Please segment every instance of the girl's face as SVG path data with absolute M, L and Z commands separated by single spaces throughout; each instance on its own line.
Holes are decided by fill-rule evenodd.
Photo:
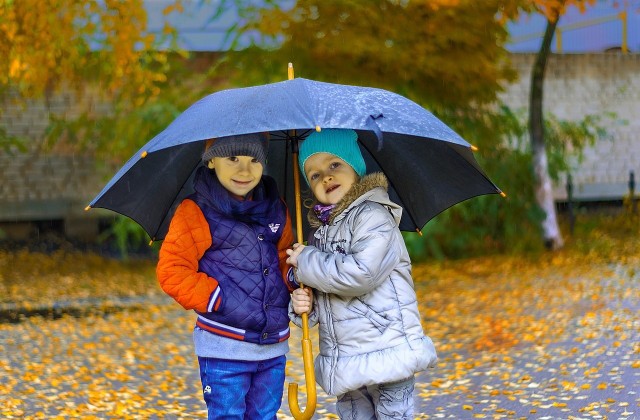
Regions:
M 358 180 L 358 175 L 350 165 L 340 158 L 332 154 L 326 153 L 317 153 L 310 156 L 306 161 L 304 165 L 304 170 L 313 194 L 318 201 L 323 204 L 329 205 L 338 203 Z
M 247 156 L 234 156 L 230 157 L 214 157 L 208 164 L 209 168 L 214 169 L 217 177 L 222 185 L 237 198 L 242 199 L 257 186 L 261 179 L 263 172 L 263 167 L 261 163 L 253 157 Z

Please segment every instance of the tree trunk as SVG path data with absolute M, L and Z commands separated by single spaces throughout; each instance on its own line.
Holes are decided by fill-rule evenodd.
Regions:
M 557 250 L 563 246 L 563 241 L 557 220 L 556 210 L 552 192 L 552 184 L 548 169 L 548 163 L 544 133 L 543 106 L 543 85 L 546 66 L 554 33 L 559 17 L 552 20 L 548 19 L 543 41 L 536 58 L 532 72 L 529 111 L 529 131 L 531 140 L 535 181 L 535 193 L 537 203 L 545 213 L 545 218 L 542 224 L 543 237 L 547 249 Z

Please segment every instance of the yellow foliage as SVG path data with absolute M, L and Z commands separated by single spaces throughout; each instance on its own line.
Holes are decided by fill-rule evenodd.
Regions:
M 261 14 L 260 19 L 247 29 L 258 29 L 268 37 L 280 38 L 285 41 L 281 48 L 265 53 L 256 50 L 254 55 L 245 56 L 241 78 L 265 81 L 265 68 L 271 63 L 285 63 L 295 58 L 294 63 L 307 78 L 347 84 L 376 86 L 403 94 L 429 108 L 448 106 L 468 109 L 470 103 L 479 106 L 493 102 L 504 83 L 515 79 L 516 74 L 509 68 L 506 50 L 500 47 L 507 41 L 507 33 L 494 17 L 500 8 L 495 2 L 470 0 L 406 1 L 386 1 L 376 2 L 329 0 L 302 0 L 295 2 L 295 7 L 285 10 L 275 9 Z M 266 66 L 255 65 L 258 61 Z
M 39 97 L 64 85 L 78 87 L 82 81 L 98 77 L 105 88 L 105 93 L 127 95 L 135 92 L 134 87 L 143 86 L 145 92 L 150 92 L 153 84 L 158 77 L 159 70 L 151 70 L 148 59 L 159 61 L 158 57 L 164 56 L 163 52 L 156 52 L 150 57 L 149 52 L 152 48 L 153 36 L 145 33 L 147 26 L 146 11 L 141 0 L 128 1 L 70 0 L 22 0 L 0 3 L 0 65 L 0 85 L 16 88 L 23 97 Z

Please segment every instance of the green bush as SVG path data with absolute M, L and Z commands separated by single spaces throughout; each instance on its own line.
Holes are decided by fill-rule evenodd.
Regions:
M 142 248 L 149 241 L 149 237 L 142 227 L 130 218 L 118 214 L 110 225 L 98 238 L 99 242 L 103 242 L 113 241 L 122 259 L 127 260 L 131 252 Z M 157 252 L 157 245 L 155 243 L 151 245 L 151 249 Z
M 467 116 L 453 115 L 440 116 L 466 139 L 475 139 L 478 149 L 476 158 L 489 177 L 506 193 L 506 197 L 495 195 L 477 197 L 457 205 L 437 216 L 426 225 L 421 236 L 415 233 L 405 233 L 404 237 L 413 260 L 456 258 L 497 253 L 535 253 L 544 250 L 540 225 L 545 215 L 535 202 L 532 156 L 529 146 L 525 115 L 503 107 L 494 112 L 486 112 L 481 115 L 471 113 Z M 551 177 L 556 181 L 560 174 L 569 170 L 571 160 L 580 157 L 584 147 L 603 135 L 604 131 L 598 126 L 599 118 L 590 115 L 577 122 L 562 121 L 551 115 L 546 117 L 546 135 Z

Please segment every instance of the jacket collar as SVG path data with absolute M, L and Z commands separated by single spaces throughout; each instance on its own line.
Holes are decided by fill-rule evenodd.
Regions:
M 263 176 L 261 180 L 251 193 L 251 199 L 243 200 L 239 200 L 233 197 L 221 184 L 212 170 L 202 165 L 197 171 L 194 181 L 194 190 L 201 198 L 200 202 L 218 212 L 246 223 L 262 223 L 264 218 L 275 208 L 276 204 L 280 200 L 275 180 L 267 176 Z
M 376 188 L 382 188 L 386 192 L 388 189 L 388 181 L 385 175 L 381 171 L 363 176 L 358 182 L 354 184 L 344 197 L 339 201 L 329 217 L 328 224 L 332 224 L 336 219 L 340 215 L 357 201 L 358 203 L 362 201 L 361 197 L 370 191 Z M 316 228 L 320 227 L 322 224 L 313 210 L 313 205 L 317 204 L 317 200 L 314 199 L 307 217 L 309 223 L 311 227 Z

